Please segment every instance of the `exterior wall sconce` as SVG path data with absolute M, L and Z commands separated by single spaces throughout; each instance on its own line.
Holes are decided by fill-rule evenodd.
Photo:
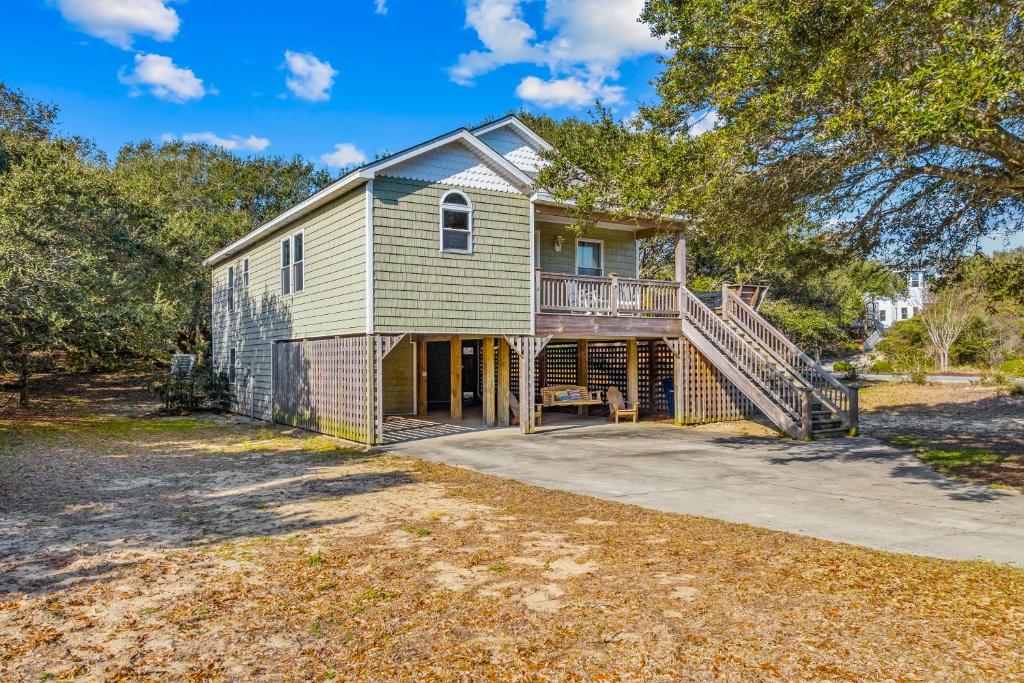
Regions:
M 564 242 L 564 235 L 559 235 L 555 237 L 554 248 L 556 253 L 560 253 Z

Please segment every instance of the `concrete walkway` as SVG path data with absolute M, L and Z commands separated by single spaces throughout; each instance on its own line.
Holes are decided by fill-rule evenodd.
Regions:
M 986 559 L 1024 566 L 1024 495 L 953 481 L 935 473 L 911 455 L 868 438 L 825 440 L 813 443 L 735 436 L 649 423 L 634 425 L 585 424 L 556 426 L 529 437 L 509 428 L 460 434 L 390 446 L 388 450 L 525 482 L 665 511 L 698 515 L 883 549 L 953 559 Z

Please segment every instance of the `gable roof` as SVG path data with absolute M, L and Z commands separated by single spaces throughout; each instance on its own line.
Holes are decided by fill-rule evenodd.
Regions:
M 493 122 L 474 128 L 471 132 L 475 135 L 479 136 L 501 128 L 508 127 L 513 129 L 541 150 L 548 151 L 553 150 L 553 146 L 541 137 L 514 115 L 509 115 Z
M 204 260 L 204 265 L 211 266 L 229 257 L 267 234 L 286 225 L 323 205 L 343 192 L 359 186 L 373 179 L 376 174 L 450 144 L 463 144 L 489 164 L 514 187 L 528 196 L 533 188 L 533 180 L 531 176 L 477 137 L 473 131 L 463 127 L 364 165 L 352 171 L 330 185 L 300 202 Z M 516 126 L 517 130 L 526 131 L 543 145 L 550 146 L 515 117 L 507 117 L 475 131 L 486 132 L 505 126 Z

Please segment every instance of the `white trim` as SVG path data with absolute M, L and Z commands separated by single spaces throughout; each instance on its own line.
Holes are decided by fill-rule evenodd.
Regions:
M 374 329 L 375 297 L 374 284 L 374 262 L 375 258 L 374 241 L 374 213 L 373 209 L 374 191 L 374 186 L 372 178 L 365 186 L 365 246 L 366 254 L 365 259 L 366 281 L 365 285 L 366 291 L 366 334 L 372 334 Z
M 267 233 L 283 226 L 295 219 L 311 211 L 326 202 L 336 194 L 352 185 L 371 179 L 373 174 L 366 174 L 360 169 L 349 174 L 292 207 L 204 260 L 204 265 L 211 266 L 236 253 L 243 247 Z
M 513 127 L 523 136 L 540 148 L 547 151 L 552 150 L 553 146 L 537 134 L 518 118 L 514 115 L 510 115 L 491 123 L 472 129 L 472 133 L 479 136 L 504 127 Z
M 227 304 L 226 309 L 229 314 L 234 312 L 234 282 L 236 271 L 236 266 L 233 264 L 227 266 L 227 285 L 226 289 L 227 297 Z
M 540 222 L 559 225 L 576 225 L 581 222 L 573 217 L 550 214 L 546 214 L 541 212 L 538 218 Z M 595 221 L 594 226 L 602 229 L 615 230 L 629 232 L 634 232 L 645 229 L 642 226 L 632 225 L 625 223 L 617 223 L 606 221 Z
M 533 187 L 533 179 L 464 127 L 457 130 L 367 165 L 352 172 L 249 233 L 204 260 L 204 265 L 212 266 L 267 233 L 281 227 L 321 205 L 351 185 L 372 180 L 377 173 L 402 162 L 456 141 L 461 141 L 499 168 L 527 194 Z
M 634 239 L 635 265 L 635 271 L 634 276 L 636 279 L 640 279 L 640 268 L 641 264 L 640 253 L 639 240 Z
M 304 228 L 292 233 L 290 238 L 291 242 L 291 295 L 302 294 L 305 290 L 306 271 L 305 268 L 306 259 L 305 261 L 306 245 L 304 235 Z M 302 257 L 300 260 L 303 265 L 303 284 L 302 289 L 296 289 L 296 283 L 295 268 L 296 264 L 295 243 L 295 237 L 301 235 L 302 239 Z
M 443 253 L 462 254 L 474 254 L 474 243 L 473 204 L 470 198 L 462 191 L 456 189 L 445 192 L 439 205 L 439 251 Z M 468 246 L 467 250 L 455 249 L 445 249 L 444 244 L 444 214 L 445 210 L 468 214 Z M 466 205 L 446 203 L 445 199 L 454 194 L 460 195 L 466 201 Z M 448 230 L 457 230 L 452 227 Z
M 531 197 L 530 204 L 529 223 L 530 245 L 530 254 L 529 287 L 530 293 L 529 297 L 530 303 L 530 335 L 535 337 L 536 331 L 536 271 L 539 266 L 538 260 L 537 237 L 537 231 L 535 223 L 535 208 L 533 199 Z
M 591 238 L 577 237 L 575 241 L 574 262 L 574 267 L 575 275 L 580 275 L 579 271 L 578 250 L 580 243 L 595 243 L 600 244 L 600 268 L 601 272 L 599 277 L 606 277 L 604 240 Z

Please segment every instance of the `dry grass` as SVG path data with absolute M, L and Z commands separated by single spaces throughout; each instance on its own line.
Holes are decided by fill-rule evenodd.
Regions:
M 943 474 L 993 486 L 1024 491 L 1024 397 L 1011 395 L 1003 388 L 975 383 L 947 384 L 878 383 L 861 390 L 861 402 L 863 433 L 883 439 L 896 446 L 912 447 L 921 459 Z
M 188 427 L 114 411 L 94 421 L 125 420 L 125 425 L 82 432 L 49 426 L 67 420 L 50 411 L 0 419 L 0 438 L 17 435 L 0 458 L 0 680 L 37 680 L 47 675 L 86 680 L 753 680 L 1011 680 L 1024 676 L 1024 572 L 995 564 L 951 562 L 884 553 L 739 525 L 644 510 L 395 456 L 367 457 L 336 442 L 218 418 L 196 420 Z M 141 397 L 102 378 L 76 389 L 136 410 Z M 86 403 L 73 419 L 89 420 Z

